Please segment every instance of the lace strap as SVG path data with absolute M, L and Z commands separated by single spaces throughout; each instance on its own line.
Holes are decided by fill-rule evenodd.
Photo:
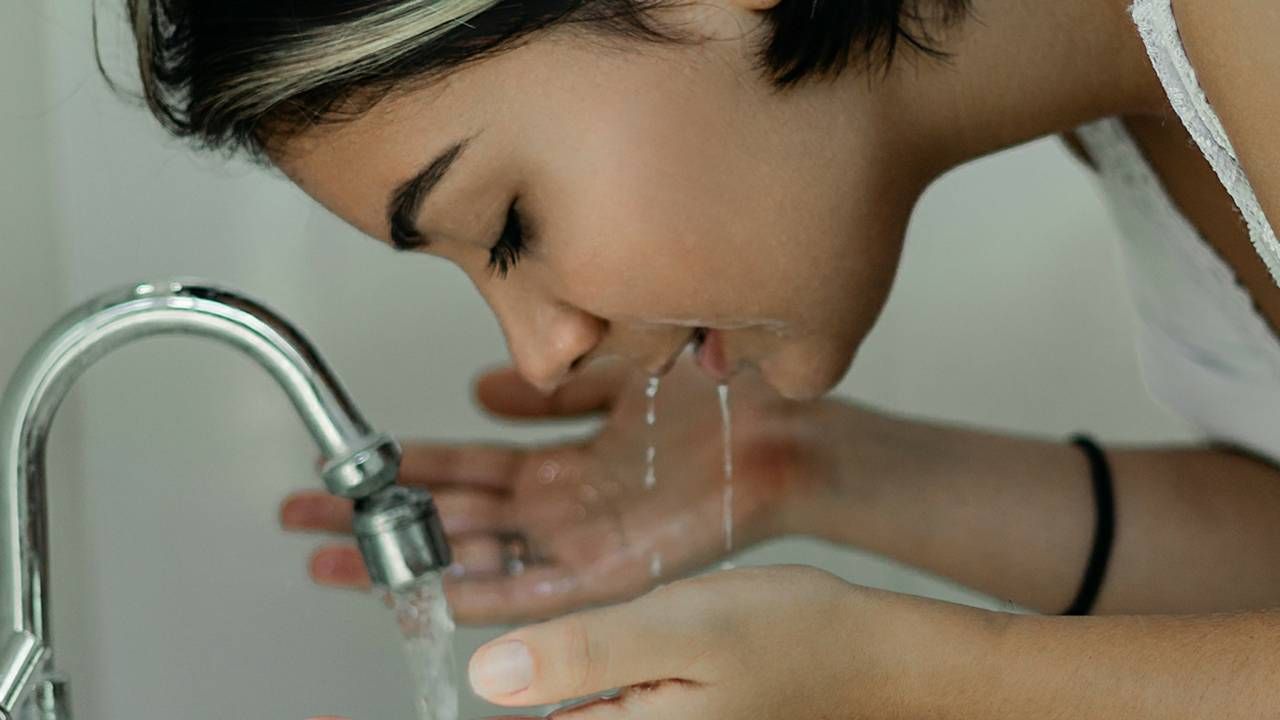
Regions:
M 1280 285 L 1280 243 L 1239 161 L 1238 156 L 1220 120 L 1202 89 L 1181 39 L 1172 5 L 1172 0 L 1135 0 L 1131 8 L 1131 13 L 1145 44 L 1153 66 L 1175 111 L 1231 196 L 1247 224 L 1252 244 L 1265 263 L 1275 281 Z

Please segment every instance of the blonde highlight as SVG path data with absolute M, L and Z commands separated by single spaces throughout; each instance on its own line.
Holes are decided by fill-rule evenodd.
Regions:
M 696 43 L 704 39 L 663 22 L 661 10 L 695 0 L 243 0 L 125 0 L 136 44 L 143 99 L 168 130 L 205 148 L 242 151 L 267 162 L 270 148 L 317 124 L 352 119 L 392 93 L 421 86 L 463 66 L 513 48 L 536 33 L 568 24 L 583 27 L 600 37 L 638 41 Z M 758 49 L 760 70 L 780 91 L 806 81 L 836 76 L 851 66 L 887 65 L 899 44 L 943 60 L 947 54 L 932 48 L 929 30 L 956 21 L 967 12 L 970 0 L 781 0 L 764 14 L 770 30 Z
M 226 85 L 217 96 L 210 99 L 208 107 L 214 113 L 261 115 L 291 98 L 331 83 L 340 83 L 349 78 L 365 78 L 378 73 L 378 68 L 392 64 L 410 52 L 460 27 L 502 0 L 439 0 L 435 2 L 410 2 L 390 6 L 383 10 L 335 27 L 315 28 L 280 39 L 280 46 L 260 55 L 261 63 Z

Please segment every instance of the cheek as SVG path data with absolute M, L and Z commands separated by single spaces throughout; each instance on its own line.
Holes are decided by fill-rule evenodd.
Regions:
M 651 224 L 632 223 L 623 229 L 618 224 L 599 231 L 564 233 L 548 241 L 545 266 L 549 282 L 558 296 L 566 302 L 600 317 L 617 321 L 631 320 L 640 321 L 689 316 L 695 310 L 706 313 L 725 304 L 708 292 L 702 279 L 716 270 L 706 259 L 692 256 L 677 244 L 670 242 L 668 232 Z

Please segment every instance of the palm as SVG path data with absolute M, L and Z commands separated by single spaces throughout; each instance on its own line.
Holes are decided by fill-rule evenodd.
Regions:
M 657 583 L 710 564 L 725 554 L 723 441 L 720 408 L 715 385 L 684 360 L 663 381 L 656 401 L 657 423 L 647 425 L 646 378 L 606 369 L 549 399 L 541 398 L 509 372 L 495 373 L 482 380 L 478 390 L 482 405 L 507 417 L 541 418 L 603 411 L 606 417 L 598 432 L 585 441 L 529 449 L 407 445 L 402 483 L 427 485 L 435 494 L 462 573 L 450 582 L 450 599 L 456 614 L 465 621 L 487 622 L 549 616 L 589 604 L 621 600 L 640 593 Z M 735 380 L 733 388 L 733 541 L 737 549 L 761 540 L 775 532 L 790 478 L 783 468 L 793 452 L 785 429 L 788 405 L 752 377 Z M 655 451 L 654 484 L 646 483 L 646 456 L 651 443 Z M 294 524 L 311 529 L 345 529 L 304 522 Z M 346 548 L 322 551 L 348 554 L 353 551 Z
M 529 451 L 513 483 L 511 500 L 516 522 L 527 534 L 534 549 L 544 552 L 584 581 L 608 578 L 636 590 L 649 586 L 653 576 L 684 572 L 718 558 L 726 549 L 722 518 L 725 481 L 720 411 L 714 386 L 683 367 L 667 377 L 657 400 L 657 423 L 651 428 L 644 422 L 647 409 L 642 377 L 629 381 L 598 434 L 583 445 Z M 759 540 L 763 530 L 746 510 L 766 505 L 768 488 L 759 464 L 738 464 L 734 479 L 736 544 Z M 651 442 L 655 452 L 653 484 L 648 483 L 646 457 Z M 738 410 L 739 426 L 746 414 Z

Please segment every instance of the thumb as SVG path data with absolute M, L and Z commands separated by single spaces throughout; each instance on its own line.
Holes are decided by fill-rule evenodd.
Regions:
M 633 372 L 624 362 L 601 362 L 589 365 L 550 395 L 544 394 L 521 378 L 513 368 L 502 368 L 484 373 L 476 382 L 475 391 L 479 403 L 492 414 L 511 418 L 570 417 L 608 411 Z
M 699 682 L 699 678 L 690 676 L 698 659 L 710 644 L 706 627 L 715 623 L 695 623 L 687 620 L 700 614 L 689 612 L 690 597 L 681 597 L 669 587 L 625 604 L 583 612 L 512 632 L 481 647 L 472 658 L 468 670 L 473 691 L 494 704 L 513 707 L 549 704 L 634 685 L 672 680 Z

